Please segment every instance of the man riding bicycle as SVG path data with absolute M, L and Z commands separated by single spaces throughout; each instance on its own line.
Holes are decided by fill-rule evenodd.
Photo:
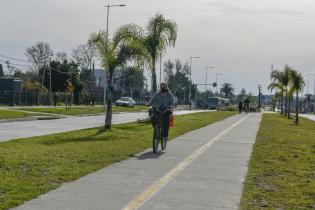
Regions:
M 174 106 L 174 97 L 172 93 L 170 91 L 167 84 L 165 83 L 161 83 L 160 86 L 160 92 L 155 93 L 152 97 L 149 103 L 151 105 L 152 105 L 154 118 L 156 119 L 156 116 L 162 115 L 163 117 L 164 132 L 164 136 L 163 136 L 166 140 L 168 137 L 169 125 L 170 117 L 172 113 L 172 109 Z
M 250 101 L 247 97 L 244 101 L 244 110 L 247 112 L 245 113 L 249 112 L 250 105 Z

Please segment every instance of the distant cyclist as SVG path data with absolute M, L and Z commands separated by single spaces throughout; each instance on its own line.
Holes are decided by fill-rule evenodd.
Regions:
M 243 102 L 241 100 L 238 105 L 240 115 L 242 113 L 243 107 Z
M 249 112 L 250 102 L 250 101 L 247 97 L 244 101 L 244 109 L 247 114 Z
M 149 103 L 153 108 L 154 115 L 162 114 L 164 123 L 164 135 L 163 137 L 167 139 L 168 137 L 169 125 L 170 117 L 172 113 L 172 109 L 174 106 L 174 97 L 172 93 L 170 91 L 167 84 L 165 83 L 161 83 L 160 86 L 160 92 L 155 93 L 151 99 Z

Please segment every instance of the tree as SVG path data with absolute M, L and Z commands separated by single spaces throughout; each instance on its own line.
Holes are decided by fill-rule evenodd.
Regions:
M 231 83 L 223 83 L 221 88 L 220 89 L 220 90 L 224 95 L 225 98 L 227 98 L 231 99 L 233 95 L 234 89 Z
M 157 91 L 156 68 L 156 63 L 158 59 L 164 52 L 167 46 L 174 46 L 177 38 L 177 24 L 172 20 L 166 19 L 162 14 L 157 14 L 150 19 L 146 27 L 146 32 L 144 33 L 142 28 L 138 26 L 133 24 L 129 24 L 121 27 L 118 31 L 117 36 L 125 38 L 130 40 L 128 41 L 133 41 L 141 43 L 145 49 L 146 57 L 146 61 L 151 69 L 152 77 L 152 91 L 155 92 Z
M 164 61 L 164 66 L 165 80 L 168 81 L 170 77 L 174 75 L 174 68 L 175 64 L 170 60 L 169 60 L 165 62 Z M 176 71 L 177 73 L 177 68 L 178 68 L 180 67 L 176 66 Z
M 187 78 L 187 74 L 189 71 L 189 66 L 186 62 L 184 66 L 178 58 L 175 62 L 175 64 L 171 61 L 170 60 L 165 63 L 165 71 L 168 72 L 168 76 L 166 78 L 166 82 L 168 85 L 173 94 L 177 97 L 180 103 L 188 103 L 189 101 L 188 94 L 189 96 L 189 89 L 190 81 L 188 77 Z M 192 98 L 194 98 L 196 93 L 197 87 L 195 84 L 192 84 Z M 174 75 L 173 70 L 174 66 L 176 71 Z
M 29 61 L 33 63 L 33 66 L 30 66 L 31 70 L 37 72 L 46 65 L 47 66 L 49 62 L 53 55 L 53 51 L 48 43 L 47 43 L 40 41 L 41 42 L 37 42 L 32 46 L 26 49 L 26 53 L 25 54 L 28 60 Z
M 74 103 L 79 105 L 80 101 L 80 94 L 83 88 L 83 83 L 80 79 L 80 75 L 79 73 L 80 71 L 77 64 L 72 61 L 70 62 L 69 63 L 67 59 L 62 62 L 58 60 L 52 60 L 51 63 L 51 74 L 52 92 L 63 92 L 65 89 L 65 85 L 67 80 L 70 79 L 74 87 L 74 91 L 73 93 L 74 99 Z M 45 72 L 44 86 L 49 89 L 50 84 L 49 73 L 48 69 L 43 69 L 49 67 L 44 67 L 41 71 Z
M 123 70 L 122 81 L 121 85 L 122 87 L 122 94 L 125 95 L 128 93 L 127 95 L 135 99 L 139 99 L 140 98 L 140 94 L 143 92 L 144 88 L 144 84 L 145 78 L 143 74 L 143 71 L 131 66 L 129 66 Z
M 56 55 L 56 60 L 60 61 L 62 63 L 66 61 L 67 59 L 68 61 L 68 56 L 66 52 L 57 52 Z
M 0 77 L 4 77 L 5 76 L 4 73 L 2 64 L 0 64 Z
M 38 73 L 38 77 L 37 79 L 43 86 L 45 72 L 43 72 L 41 76 L 40 74 L 40 70 L 46 66 L 47 67 L 53 55 L 53 52 L 49 44 L 41 41 L 40 42 L 36 42 L 35 45 L 32 46 L 26 49 L 26 53 L 25 54 L 27 58 L 34 65 L 30 66 L 29 66 L 31 70 Z M 39 92 L 38 100 L 38 104 L 40 103 L 40 99 L 42 94 L 42 91 Z
M 6 75 L 12 77 L 15 73 L 16 72 L 20 71 L 18 68 L 13 65 L 12 66 L 9 60 L 8 60 L 5 62 L 7 66 L 7 72 L 9 73 Z
M 276 89 L 276 92 L 279 97 L 280 105 L 280 109 L 281 109 L 280 113 L 283 114 L 284 114 L 283 106 L 284 104 L 284 94 L 286 90 L 284 85 L 283 83 L 284 77 L 284 73 L 281 71 L 277 70 L 273 70 L 271 73 L 271 76 L 270 76 L 272 80 L 271 84 L 268 87 L 268 89 L 272 91 L 272 90 Z
M 295 70 L 291 70 L 290 74 L 290 78 L 291 92 L 295 92 L 296 94 L 296 111 L 295 123 L 298 124 L 299 122 L 299 92 L 302 92 L 305 85 L 305 83 L 302 75 Z
M 75 62 L 80 66 L 81 70 L 91 70 L 92 68 L 92 64 L 93 60 L 96 56 L 97 55 L 97 51 L 96 47 L 92 42 L 88 42 L 88 43 L 81 45 L 78 46 L 72 50 L 72 57 L 74 61 Z
M 121 36 L 119 31 L 114 35 L 113 39 L 109 39 L 107 33 L 103 31 L 97 33 L 93 33 L 90 37 L 90 41 L 96 45 L 101 62 L 102 67 L 107 70 L 109 75 L 108 80 L 109 93 L 107 95 L 107 103 L 105 123 L 105 130 L 111 129 L 112 115 L 112 111 L 113 89 L 112 85 L 113 79 L 113 74 L 117 67 L 122 67 L 129 61 L 136 61 L 140 67 L 142 63 L 140 58 L 145 55 L 142 45 L 141 47 L 138 42 L 128 42 Z
M 241 93 L 238 95 L 237 100 L 240 101 L 244 101 L 246 97 L 246 90 L 243 88 L 242 87 Z
M 72 99 L 72 95 L 74 90 L 74 86 L 71 80 L 72 79 L 67 79 L 65 84 L 66 100 L 65 99 L 66 105 L 66 110 L 68 110 L 68 106 L 70 106 L 71 109 Z
M 290 66 L 286 65 L 285 66 L 283 71 L 282 80 L 282 84 L 285 88 L 285 116 L 289 116 L 289 107 L 288 105 L 290 97 L 289 88 L 288 88 L 290 81 L 290 73 L 292 70 Z

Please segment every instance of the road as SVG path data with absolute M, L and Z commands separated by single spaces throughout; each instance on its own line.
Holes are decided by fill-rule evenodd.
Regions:
M 14 139 L 24 138 L 44 135 L 69 131 L 84 129 L 89 128 L 96 127 L 104 125 L 104 116 L 103 115 L 99 116 L 77 117 L 70 117 L 61 119 L 49 120 L 26 121 L 22 122 L 16 122 L 0 123 L 0 142 L 6 141 Z M 148 117 L 148 112 L 137 112 L 135 113 L 121 113 L 113 114 L 113 124 L 117 124 L 131 122 L 136 121 L 139 119 L 144 119 Z M 175 111 L 174 114 L 179 115 L 193 113 L 199 111 L 186 111 Z
M 149 149 L 125 161 L 117 163 L 81 178 L 28 202 L 13 210 L 116 210 L 120 209 L 127 210 L 139 209 L 144 210 L 189 210 L 193 209 L 204 210 L 237 209 L 241 197 L 242 187 L 247 171 L 247 166 L 261 118 L 261 113 L 252 113 L 233 116 L 224 120 L 188 133 L 169 142 L 166 152 L 155 155 Z

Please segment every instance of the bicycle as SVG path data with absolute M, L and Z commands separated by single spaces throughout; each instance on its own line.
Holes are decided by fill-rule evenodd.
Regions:
M 245 104 L 244 106 L 244 110 L 246 114 L 250 111 L 249 108 L 249 104 Z
M 166 149 L 167 142 L 167 138 L 164 137 L 164 124 L 165 122 L 164 117 L 167 112 L 168 111 L 162 112 L 157 110 L 153 110 L 154 113 L 150 114 L 154 131 L 153 134 L 152 143 L 153 153 L 157 153 L 158 151 L 158 147 L 160 142 L 161 144 L 161 149 L 164 150 Z

